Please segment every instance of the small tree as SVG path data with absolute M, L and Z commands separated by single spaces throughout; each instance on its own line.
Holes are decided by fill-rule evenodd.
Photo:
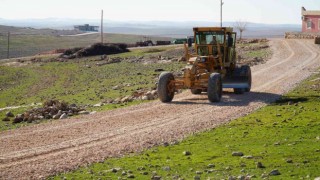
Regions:
M 248 29 L 246 29 L 247 25 L 247 23 L 248 22 L 239 20 L 237 21 L 236 21 L 234 25 L 235 29 L 237 29 L 240 33 L 240 40 L 242 40 L 242 32 Z

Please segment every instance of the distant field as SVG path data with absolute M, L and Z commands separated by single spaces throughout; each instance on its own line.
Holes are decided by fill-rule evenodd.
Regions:
M 63 49 L 77 47 L 83 47 L 88 46 L 94 43 L 100 42 L 101 38 L 99 33 L 81 36 L 61 36 L 59 35 L 74 34 L 77 32 L 73 31 L 67 31 L 47 29 L 39 29 L 39 30 L 27 28 L 19 28 L 4 26 L 0 26 L 0 59 L 4 59 L 7 58 L 7 51 L 8 41 L 7 32 L 10 31 L 11 32 L 10 39 L 10 58 L 29 56 L 44 52 L 53 50 L 58 49 Z M 108 43 L 124 43 L 133 44 L 138 41 L 143 40 L 143 36 L 141 35 L 112 34 L 106 33 L 104 36 L 104 41 Z M 161 37 L 151 37 L 151 40 L 155 41 L 158 40 L 171 40 L 171 38 Z

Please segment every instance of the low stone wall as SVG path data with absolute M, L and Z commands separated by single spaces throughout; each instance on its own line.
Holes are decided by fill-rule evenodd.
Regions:
M 310 33 L 294 32 L 286 32 L 285 34 L 285 38 L 288 39 L 315 39 L 316 37 L 320 37 L 320 33 Z

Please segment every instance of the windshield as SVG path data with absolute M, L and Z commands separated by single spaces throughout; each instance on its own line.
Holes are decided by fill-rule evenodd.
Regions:
M 224 32 L 222 31 L 220 32 L 196 32 L 196 38 L 197 44 L 202 45 L 215 44 L 219 43 L 220 44 L 224 44 Z

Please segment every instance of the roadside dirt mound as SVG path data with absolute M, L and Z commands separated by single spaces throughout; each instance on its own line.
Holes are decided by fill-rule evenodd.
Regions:
M 120 53 L 129 52 L 129 51 L 126 44 L 120 44 L 122 43 L 116 44 L 110 44 L 100 43 L 96 43 L 89 47 L 85 48 L 74 48 L 66 50 L 61 56 L 62 58 L 66 58 L 70 59 L 82 57 L 92 56 L 101 55 L 107 55 L 116 54 Z

